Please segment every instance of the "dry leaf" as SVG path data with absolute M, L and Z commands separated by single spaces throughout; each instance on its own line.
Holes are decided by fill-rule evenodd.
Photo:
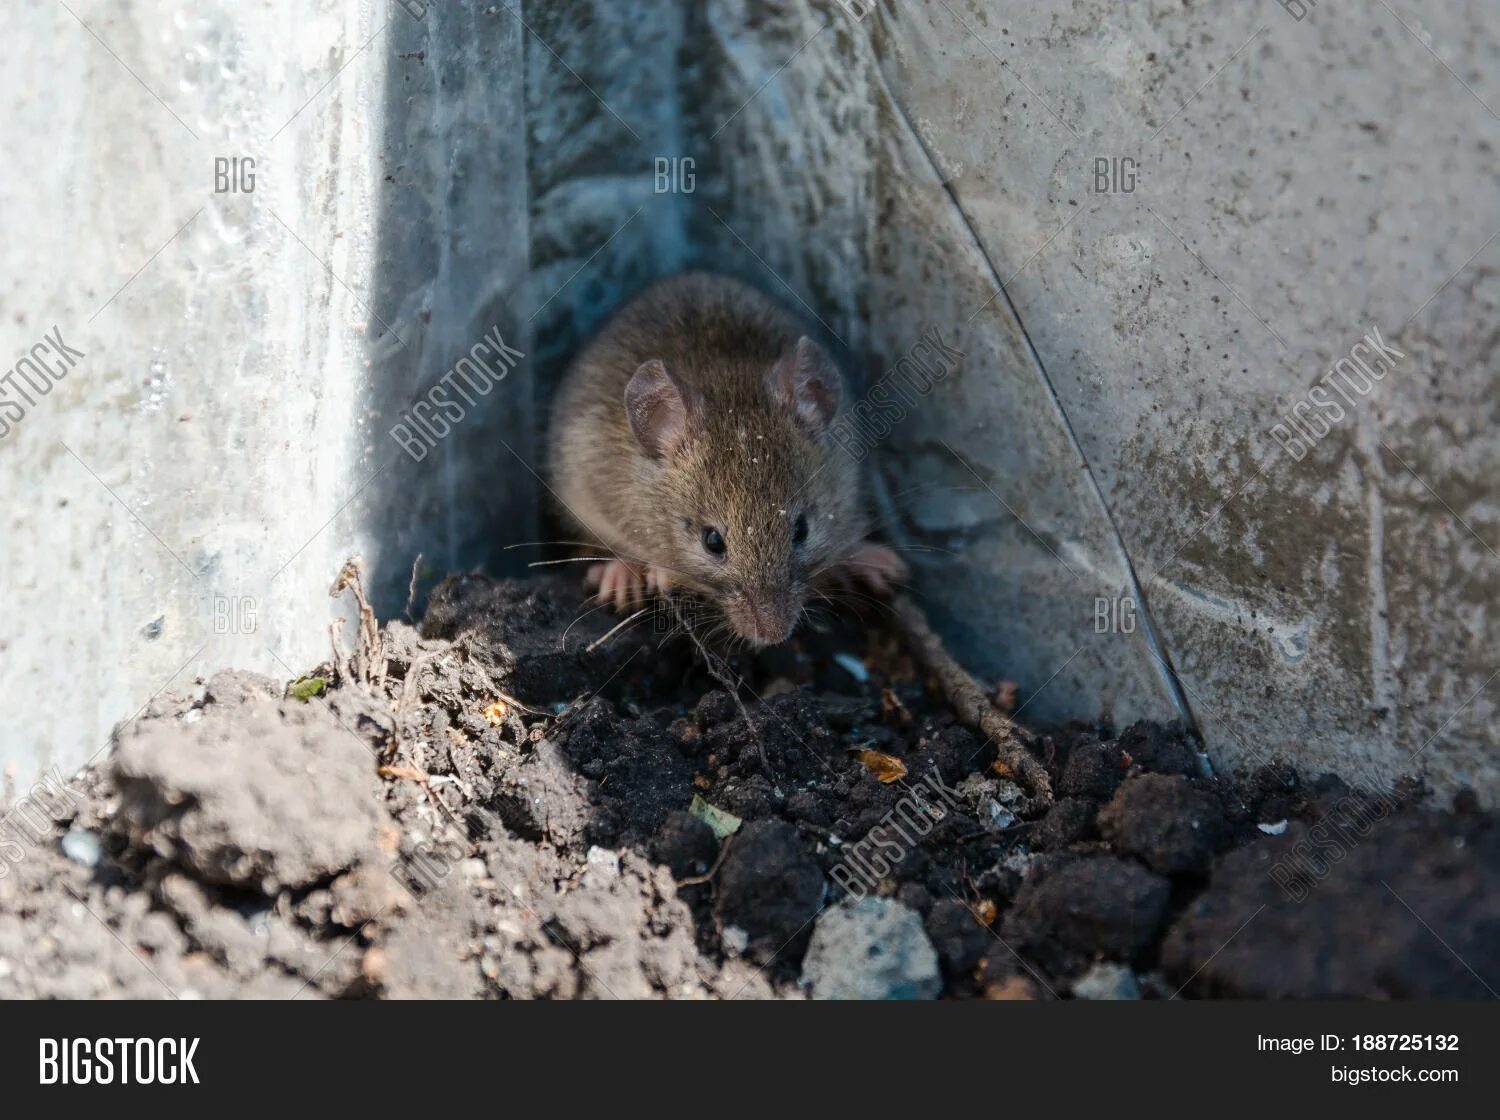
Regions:
M 993 900 L 983 899 L 972 908 L 972 912 L 979 923 L 985 926 L 992 926 L 998 915 L 998 908 Z
M 904 762 L 898 757 L 872 749 L 865 749 L 857 751 L 857 756 L 862 764 L 882 783 L 889 784 L 906 777 L 908 771 Z
M 989 983 L 984 989 L 983 998 L 991 1000 L 1034 1000 L 1041 997 L 1037 987 L 1021 976 L 1013 976 L 1002 981 Z
M 483 710 L 483 715 L 492 726 L 499 726 L 503 724 L 510 708 L 504 701 L 497 700 Z
M 892 689 L 887 687 L 882 689 L 881 699 L 883 716 L 889 718 L 894 716 L 899 724 L 907 724 L 910 720 L 911 716 L 909 711 Z

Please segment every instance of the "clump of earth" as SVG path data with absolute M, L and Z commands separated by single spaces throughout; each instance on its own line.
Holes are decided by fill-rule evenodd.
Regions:
M 1500 973 L 1500 824 L 1467 793 L 1439 808 L 1414 781 L 1381 793 L 1301 774 L 1280 760 L 1241 774 L 1215 773 L 1180 727 L 1033 729 L 1056 795 L 1031 797 L 927 681 L 899 638 L 875 623 L 828 619 L 782 646 L 709 670 L 696 644 L 650 623 L 602 640 L 615 623 L 566 580 L 452 577 L 434 592 L 422 624 L 371 627 L 360 649 L 287 685 L 245 673 L 219 673 L 184 695 L 162 695 L 116 730 L 109 754 L 79 775 L 13 802 L 0 829 L 0 998 L 802 998 L 1488 997 Z

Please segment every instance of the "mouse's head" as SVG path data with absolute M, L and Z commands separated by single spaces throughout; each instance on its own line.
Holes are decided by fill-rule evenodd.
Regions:
M 627 386 L 625 401 L 631 428 L 646 457 L 652 507 L 666 520 L 655 527 L 657 539 L 668 542 L 665 563 L 674 584 L 692 589 L 717 605 L 736 634 L 756 647 L 784 641 L 800 617 L 818 575 L 848 555 L 865 535 L 856 462 L 827 436 L 843 393 L 838 369 L 820 347 L 805 336 L 788 345 L 783 353 L 746 371 L 750 376 L 683 376 L 659 358 L 642 362 Z

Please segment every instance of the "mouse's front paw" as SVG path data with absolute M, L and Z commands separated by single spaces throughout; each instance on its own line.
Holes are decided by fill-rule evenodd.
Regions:
M 887 596 L 909 576 L 908 565 L 889 547 L 865 541 L 834 568 L 833 573 L 838 581 L 868 590 L 882 596 Z
M 619 612 L 640 605 L 653 594 L 665 594 L 669 587 L 667 572 L 654 566 L 638 567 L 618 559 L 592 564 L 585 577 L 585 587 L 594 591 L 602 603 L 612 603 Z

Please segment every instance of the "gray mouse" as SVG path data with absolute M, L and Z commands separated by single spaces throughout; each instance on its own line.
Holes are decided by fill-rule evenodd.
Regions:
M 844 395 L 843 378 L 829 354 L 806 334 L 797 318 L 763 294 L 732 279 L 693 272 L 657 282 L 621 307 L 572 362 L 557 392 L 552 411 L 549 466 L 553 492 L 576 529 L 612 558 L 590 567 L 586 584 L 620 611 L 675 589 L 688 590 L 718 607 L 734 634 L 756 648 L 788 638 L 812 597 L 842 585 L 885 594 L 906 575 L 905 565 L 891 549 L 865 540 L 870 527 L 862 500 L 859 464 L 827 435 Z

